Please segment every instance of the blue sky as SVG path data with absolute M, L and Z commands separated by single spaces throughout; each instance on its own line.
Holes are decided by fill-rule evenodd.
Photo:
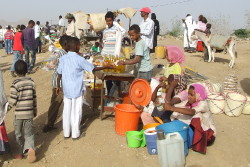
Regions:
M 57 24 L 59 15 L 64 15 L 68 12 L 76 11 L 81 10 L 87 13 L 93 13 L 106 12 L 107 9 L 112 10 L 127 7 L 132 7 L 137 9 L 147 6 L 151 8 L 152 12 L 156 13 L 157 17 L 160 22 L 160 24 L 164 24 L 169 30 L 173 19 L 180 19 L 185 17 L 189 12 L 196 21 L 198 17 L 201 13 L 209 18 L 223 18 L 227 21 L 229 26 L 233 29 L 240 28 L 244 28 L 246 25 L 246 20 L 245 13 L 250 10 L 250 0 L 206 0 L 97 0 L 93 1 L 79 0 L 32 0 L 24 0 L 20 1 L 14 0 L 10 5 L 10 1 L 5 0 L 1 2 L 0 11 L 0 20 L 18 21 L 25 18 L 32 19 L 36 21 L 39 20 L 43 24 L 45 24 L 45 21 L 52 21 L 53 24 Z M 137 23 L 138 25 L 141 20 L 139 13 L 132 19 L 132 23 Z M 120 17 L 125 26 L 127 25 L 127 19 L 121 16 Z

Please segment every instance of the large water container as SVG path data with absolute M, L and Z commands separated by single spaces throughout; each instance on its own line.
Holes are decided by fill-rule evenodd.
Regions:
M 156 127 L 156 130 L 160 130 L 160 129 L 164 130 L 165 134 L 176 132 L 178 132 L 181 136 L 183 138 L 184 144 L 184 153 L 186 157 L 188 154 L 188 152 L 189 142 L 193 143 L 190 141 L 189 140 L 189 130 L 188 132 L 189 127 L 188 125 L 178 120 L 174 120 L 174 121 L 167 123 L 162 124 Z
M 161 167 L 184 167 L 185 163 L 184 146 L 184 144 L 182 136 L 177 132 L 173 133 L 170 133 L 165 136 L 165 139 L 162 138 L 157 140 L 157 146 L 159 162 Z M 159 135 L 158 136 L 159 138 Z

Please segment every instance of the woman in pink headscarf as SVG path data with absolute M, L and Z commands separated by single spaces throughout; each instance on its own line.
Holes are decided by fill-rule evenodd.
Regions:
M 211 112 L 209 110 L 208 105 L 206 100 L 207 98 L 206 90 L 205 89 L 202 85 L 198 84 L 192 84 L 186 92 L 186 90 L 182 92 L 177 95 L 170 101 L 166 101 L 164 108 L 168 111 L 173 112 L 170 118 L 173 120 L 177 119 L 191 126 L 194 131 L 194 137 L 192 145 L 193 150 L 203 153 L 206 153 L 206 146 L 213 142 L 215 138 L 216 130 L 212 116 Z
M 182 68 L 181 68 L 184 61 L 185 61 L 185 57 L 183 51 L 177 46 L 166 46 L 166 57 L 169 63 L 166 67 L 164 74 L 164 77 L 169 78 L 167 77 L 171 74 L 175 74 L 182 75 Z

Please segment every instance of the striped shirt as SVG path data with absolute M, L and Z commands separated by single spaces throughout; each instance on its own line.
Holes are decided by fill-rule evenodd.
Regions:
M 36 95 L 35 84 L 33 80 L 31 78 L 27 77 L 20 77 L 13 81 L 13 82 L 10 89 L 10 96 L 9 103 L 10 107 L 16 106 L 15 113 L 15 118 L 18 119 L 32 119 L 37 112 L 37 104 Z
M 52 75 L 52 86 L 53 88 L 57 88 L 58 87 L 57 82 L 58 75 L 57 70 L 58 66 L 59 58 L 64 55 L 68 53 L 63 49 L 61 49 L 58 53 L 57 55 L 58 57 L 57 63 L 55 67 L 54 71 Z M 60 86 L 61 88 L 61 85 Z
M 119 56 L 120 51 L 121 47 L 121 41 L 122 33 L 119 27 L 118 27 L 114 25 L 110 28 L 106 28 L 103 32 L 103 48 L 101 54 L 104 55 L 114 55 Z M 118 52 L 119 50 L 119 54 Z

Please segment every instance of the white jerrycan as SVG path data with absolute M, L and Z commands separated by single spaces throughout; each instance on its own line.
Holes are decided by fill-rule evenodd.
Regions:
M 175 133 L 170 133 L 166 135 L 165 134 L 165 138 L 159 137 L 162 136 L 158 134 L 157 146 L 158 152 L 158 156 L 160 164 L 161 167 L 184 167 L 185 165 L 184 145 L 184 142 L 182 136 L 177 132 L 173 132 Z

